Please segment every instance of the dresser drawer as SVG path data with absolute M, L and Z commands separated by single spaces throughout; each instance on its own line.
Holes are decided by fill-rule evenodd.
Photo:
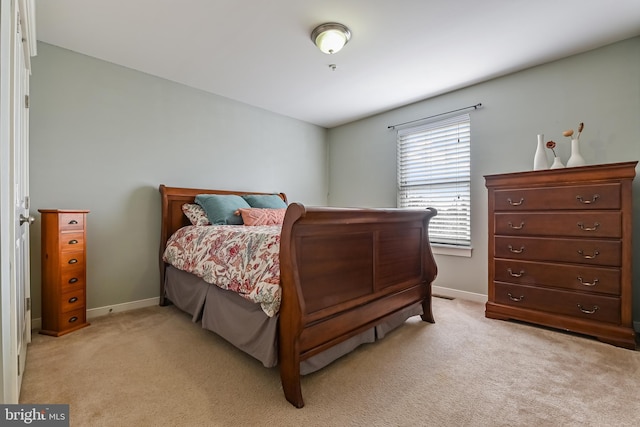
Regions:
M 64 252 L 60 253 L 60 266 L 63 271 L 67 268 L 77 267 L 85 265 L 85 251 L 78 251 L 76 252 Z
M 594 237 L 621 238 L 622 234 L 622 227 L 621 212 L 617 211 L 572 211 L 568 212 L 556 212 L 552 213 L 534 212 L 521 213 L 513 212 L 502 212 L 494 214 L 495 228 L 495 234 L 506 235 L 549 236 L 584 237 L 590 238 Z
M 521 260 L 578 263 L 590 265 L 620 267 L 621 261 L 622 242 L 618 240 L 576 239 L 560 238 L 556 239 L 546 238 L 499 236 L 494 236 L 494 243 L 495 258 L 501 258 Z
M 572 264 L 563 264 L 508 260 L 504 259 L 494 259 L 494 276 L 496 281 L 515 284 L 554 287 L 563 289 L 597 293 L 619 296 L 621 289 L 621 272 L 619 268 L 606 268 Z
M 86 312 L 84 307 L 71 311 L 62 313 L 59 317 L 59 322 L 58 327 L 61 333 L 62 332 L 69 329 L 76 328 L 81 325 L 86 323 Z
M 85 215 L 82 213 L 60 213 L 59 216 L 59 225 L 60 231 L 75 231 L 73 230 L 84 231 L 84 221 Z
M 85 293 L 83 288 L 79 288 L 72 291 L 63 293 L 61 299 L 60 306 L 61 312 L 66 313 L 74 310 L 83 309 L 85 306 Z
M 620 209 L 621 205 L 620 183 L 604 183 L 593 185 L 559 186 L 551 187 L 512 189 L 497 189 L 494 193 L 494 210 L 499 211 L 552 210 L 611 209 Z
M 495 301 L 501 304 L 559 314 L 601 322 L 620 324 L 620 298 L 545 288 L 539 288 L 520 285 L 507 284 L 495 282 Z
M 84 249 L 85 241 L 85 236 L 84 232 L 74 232 L 72 233 L 67 233 L 61 234 L 60 239 L 60 245 L 61 251 L 65 252 L 72 251 L 79 251 Z
M 79 266 L 75 267 L 71 267 L 62 269 L 60 276 L 60 288 L 63 293 L 76 288 L 80 288 L 84 289 L 86 282 L 86 275 L 84 266 Z

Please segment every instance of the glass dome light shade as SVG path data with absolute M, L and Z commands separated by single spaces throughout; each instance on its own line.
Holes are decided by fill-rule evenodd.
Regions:
M 311 37 L 313 41 L 323 53 L 330 54 L 336 53 L 342 49 L 345 44 L 349 41 L 351 34 L 348 28 L 341 24 L 333 23 L 326 24 L 323 24 L 315 28 L 312 33 Z

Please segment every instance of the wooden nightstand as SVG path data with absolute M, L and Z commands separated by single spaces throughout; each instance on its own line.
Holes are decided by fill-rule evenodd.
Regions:
M 86 320 L 86 216 L 89 210 L 58 210 L 40 209 L 42 220 L 42 320 L 41 334 L 56 336 L 60 336 L 90 325 Z

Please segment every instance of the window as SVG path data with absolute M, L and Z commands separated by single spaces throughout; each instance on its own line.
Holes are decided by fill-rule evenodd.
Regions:
M 399 130 L 397 137 L 398 187 L 398 208 L 421 208 L 432 207 L 437 209 L 438 213 L 430 222 L 429 235 L 432 244 L 469 249 L 471 245 L 470 226 L 470 116 L 466 114 L 419 126 Z

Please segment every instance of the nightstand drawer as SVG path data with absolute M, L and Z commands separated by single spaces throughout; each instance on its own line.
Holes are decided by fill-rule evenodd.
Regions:
M 79 266 L 76 268 L 66 268 L 61 271 L 60 279 L 60 288 L 62 292 L 65 292 L 75 288 L 85 288 L 85 277 L 86 275 L 85 271 L 84 266 Z
M 80 251 L 84 249 L 85 240 L 85 236 L 84 232 L 80 232 L 76 233 L 64 233 L 61 237 L 61 241 L 60 243 L 61 247 L 61 251 L 65 252 L 74 251 Z
M 85 215 L 82 213 L 60 213 L 59 216 L 59 226 L 61 231 L 71 231 L 76 230 L 80 231 L 84 230 L 84 221 Z
M 75 252 L 64 252 L 60 253 L 60 266 L 64 272 L 65 268 L 70 268 L 78 266 L 85 266 L 85 251 L 77 251 Z
M 499 211 L 553 210 L 608 209 L 621 209 L 621 188 L 619 183 L 608 183 L 606 184 L 546 187 L 538 188 L 508 189 L 495 191 L 494 210 Z
M 86 324 L 86 312 L 84 307 L 68 312 L 62 313 L 59 318 L 59 330 L 62 332 L 66 330 L 78 328 L 81 325 Z
M 620 323 L 620 298 L 551 289 L 500 283 L 495 282 L 495 303 L 566 315 L 574 317 L 616 324 Z
M 77 289 L 72 291 L 64 293 L 61 298 L 60 308 L 63 313 L 69 312 L 74 310 L 83 309 L 85 306 L 85 294 L 84 289 Z

